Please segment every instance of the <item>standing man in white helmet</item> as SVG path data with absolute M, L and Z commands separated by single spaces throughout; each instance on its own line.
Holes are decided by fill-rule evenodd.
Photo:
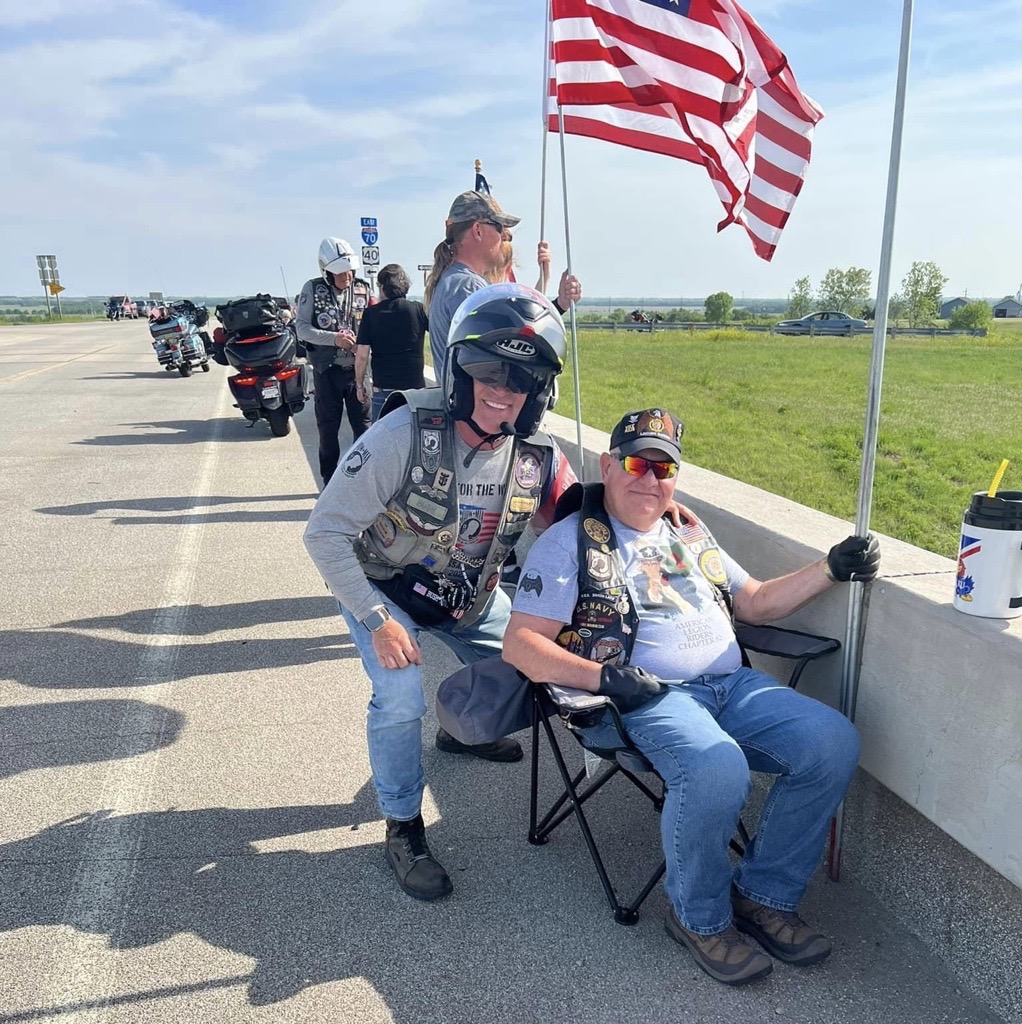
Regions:
M 319 434 L 319 455 L 320 471 L 324 488 L 333 474 L 340 457 L 339 430 L 346 409 L 354 441 L 365 432 L 370 422 L 370 404 L 358 396 L 355 381 L 355 351 L 358 328 L 363 313 L 372 300 L 371 288 L 366 281 L 356 276 L 361 262 L 349 243 L 341 238 L 327 237 L 320 244 L 318 261 L 322 276 L 306 282 L 299 296 L 296 322 L 299 339 L 307 346 L 308 358 L 314 369 L 316 418 Z

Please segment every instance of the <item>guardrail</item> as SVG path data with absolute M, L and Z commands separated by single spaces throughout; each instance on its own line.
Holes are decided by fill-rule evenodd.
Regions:
M 652 324 L 629 322 L 586 322 L 578 321 L 578 330 L 637 331 L 651 333 L 655 331 L 696 331 L 729 329 L 792 336 L 848 337 L 858 335 L 872 336 L 873 328 L 849 328 L 822 330 L 811 328 L 807 331 L 795 331 L 781 330 L 769 325 L 750 325 L 742 323 L 717 323 L 695 322 L 674 323 L 660 322 Z M 987 337 L 987 328 L 964 329 L 887 327 L 887 336 L 906 335 L 924 336 L 929 338 L 960 336 Z

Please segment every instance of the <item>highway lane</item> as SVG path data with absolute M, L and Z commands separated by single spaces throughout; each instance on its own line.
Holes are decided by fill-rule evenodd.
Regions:
M 808 973 L 779 968 L 767 987 L 737 995 L 704 978 L 662 932 L 663 894 L 653 893 L 636 928 L 613 925 L 572 823 L 539 850 L 523 841 L 528 811 L 528 763 L 503 767 L 425 751 L 428 791 L 424 809 L 433 846 L 455 879 L 456 895 L 438 906 L 416 904 L 397 889 L 381 854 L 382 828 L 370 783 L 363 728 L 369 686 L 331 600 L 300 542 L 315 495 L 315 427 L 310 406 L 287 438 L 271 438 L 264 422 L 251 429 L 232 407 L 224 367 L 185 380 L 158 368 L 143 321 L 0 329 L 0 945 L 0 1024 L 42 1020 L 94 1024 L 315 1021 L 420 1024 L 547 1019 L 660 1024 L 732 1019 L 845 1024 L 996 1021 L 851 883 L 813 885 L 807 914 L 839 935 L 834 963 Z M 611 830 L 604 851 L 629 887 L 659 859 L 657 822 L 622 794 L 599 820 Z M 429 690 L 455 665 L 442 649 L 426 641 Z

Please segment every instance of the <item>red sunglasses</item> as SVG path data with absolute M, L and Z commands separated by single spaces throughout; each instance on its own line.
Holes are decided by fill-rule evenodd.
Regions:
M 648 472 L 652 471 L 657 480 L 673 479 L 677 475 L 679 467 L 678 463 L 669 460 L 665 461 L 653 460 L 641 456 L 632 455 L 618 456 L 617 458 L 626 473 L 641 478 Z

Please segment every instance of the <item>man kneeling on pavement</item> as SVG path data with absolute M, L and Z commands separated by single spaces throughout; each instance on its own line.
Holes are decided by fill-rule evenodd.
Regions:
M 839 582 L 874 579 L 880 562 L 876 539 L 850 537 L 833 547 L 826 558 L 768 582 L 755 579 L 721 549 L 695 517 L 677 530 L 664 517 L 677 481 L 684 424 L 666 410 L 652 409 L 627 414 L 611 434 L 611 450 L 600 457 L 602 484 L 575 487 L 560 500 L 557 522 L 529 550 L 504 644 L 503 658 L 534 681 L 556 683 L 606 695 L 616 704 L 629 738 L 662 776 L 666 789 L 661 825 L 670 906 L 665 924 L 668 935 L 688 948 L 699 967 L 718 981 L 736 986 L 770 974 L 773 956 L 797 967 L 819 963 L 831 953 L 832 942 L 795 912 L 821 856 L 830 819 L 849 786 L 858 761 L 859 743 L 853 725 L 837 711 L 743 665 L 731 615 L 755 625 L 787 616 Z M 750 791 L 750 769 L 776 775 L 760 817 L 758 830 L 734 871 L 727 849 Z M 616 747 L 618 736 L 608 716 L 585 731 L 596 746 Z M 751 935 L 771 956 L 747 941 Z

